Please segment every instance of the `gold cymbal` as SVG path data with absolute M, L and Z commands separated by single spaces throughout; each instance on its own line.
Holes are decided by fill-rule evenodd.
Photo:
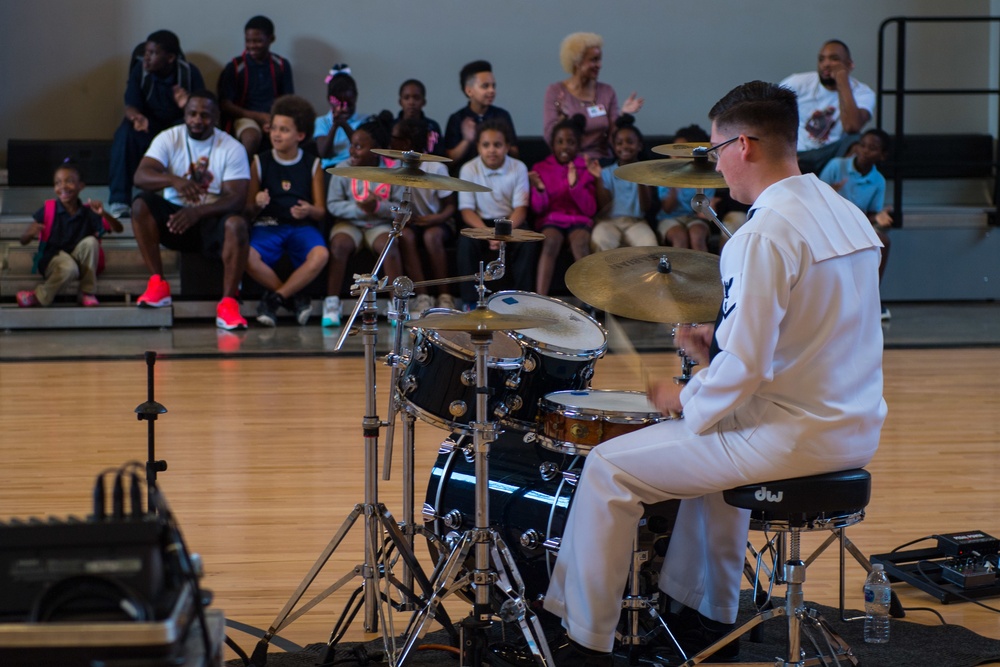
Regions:
M 491 188 L 449 176 L 428 173 L 423 171 L 419 167 L 405 165 L 391 168 L 379 167 L 353 166 L 329 168 L 325 170 L 334 176 L 357 179 L 371 182 L 407 186 L 414 188 L 470 192 L 490 192 Z
M 479 240 L 492 240 L 508 242 L 532 242 L 544 240 L 544 234 L 537 232 L 520 228 L 512 229 L 510 235 L 497 235 L 494 228 L 465 228 L 461 230 L 461 234 L 468 237 Z
M 478 332 L 526 329 L 556 324 L 559 320 L 548 317 L 498 313 L 483 307 L 478 307 L 472 311 L 461 313 L 431 314 L 409 322 L 409 326 L 418 328 L 436 330 Z
M 630 247 L 610 250 L 593 254 L 575 262 L 565 273 L 565 282 L 570 291 L 587 304 L 616 315 L 642 321 L 668 323 L 698 323 L 715 321 L 723 293 L 720 277 L 718 256 L 698 251 L 668 247 Z
M 371 152 L 396 160 L 418 162 L 452 162 L 450 158 L 427 153 L 421 153 L 414 151 L 403 151 L 387 149 L 371 149 Z
M 706 158 L 689 160 L 675 159 L 653 160 L 632 163 L 619 167 L 615 172 L 615 176 L 630 181 L 646 185 L 659 186 L 700 188 L 724 188 L 728 187 L 722 175 L 715 171 L 715 164 Z
M 703 157 L 707 158 L 707 148 L 711 148 L 712 144 L 705 142 L 695 142 L 693 143 L 676 143 L 659 145 L 649 149 L 654 153 L 676 158 L 685 158 L 692 159 L 696 157 Z M 696 149 L 703 149 L 697 153 Z

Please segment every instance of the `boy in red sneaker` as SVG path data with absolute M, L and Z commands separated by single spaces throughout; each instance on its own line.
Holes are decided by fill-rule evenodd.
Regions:
M 247 154 L 242 145 L 229 135 L 216 128 L 219 118 L 219 104 L 211 92 L 192 91 L 184 110 L 184 124 L 166 130 L 155 137 L 135 174 L 135 184 L 145 191 L 134 200 L 132 212 L 133 229 L 140 252 L 151 274 L 146 291 L 136 300 L 140 307 L 163 307 L 171 304 L 170 286 L 162 277 L 161 245 L 178 251 L 199 252 L 208 257 L 221 258 L 224 266 L 222 299 L 217 306 L 216 326 L 228 330 L 247 327 L 246 320 L 239 314 L 239 305 L 235 299 L 246 264 L 248 251 L 248 227 L 242 212 L 246 203 L 250 175 Z M 156 193 L 163 189 L 163 197 Z
M 33 220 L 20 238 L 20 244 L 25 245 L 36 239 L 41 239 L 34 260 L 33 272 L 42 274 L 46 280 L 34 290 L 24 290 L 17 293 L 16 300 L 20 307 L 48 306 L 66 283 L 79 278 L 79 302 L 85 306 L 97 306 L 98 301 L 95 295 L 100 248 L 98 237 L 108 230 L 119 232 L 123 230 L 121 223 L 105 211 L 101 201 L 82 202 L 79 195 L 85 186 L 77 166 L 67 160 L 58 166 L 54 173 L 54 191 L 57 199 L 47 201 L 33 216 Z

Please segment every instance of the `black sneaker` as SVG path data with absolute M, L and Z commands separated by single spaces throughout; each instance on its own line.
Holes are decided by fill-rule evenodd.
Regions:
M 260 324 L 271 327 L 276 326 L 277 320 L 277 313 L 282 301 L 280 296 L 273 292 L 267 292 L 264 293 L 258 303 L 257 310 L 257 320 Z
M 290 312 L 294 313 L 296 320 L 299 325 L 306 325 L 311 317 L 312 311 L 311 299 L 306 295 L 300 292 L 296 294 L 290 299 L 283 299 L 283 306 Z

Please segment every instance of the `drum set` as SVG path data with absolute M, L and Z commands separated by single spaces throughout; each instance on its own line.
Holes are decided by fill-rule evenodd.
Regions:
M 492 229 L 463 229 L 463 235 L 499 242 L 499 257 L 471 275 L 415 283 L 403 276 L 389 283 L 378 275 L 386 255 L 410 217 L 410 188 L 488 192 L 485 186 L 420 170 L 420 162 L 445 159 L 409 151 L 375 150 L 400 164 L 389 168 L 349 167 L 328 171 L 337 176 L 405 186 L 388 241 L 370 274 L 356 275 L 351 292 L 359 297 L 337 344 L 338 351 L 350 333 L 360 332 L 365 350 L 366 405 L 362 423 L 365 459 L 365 492 L 255 648 L 250 663 L 264 667 L 269 641 L 282 629 L 351 581 L 362 580 L 333 630 L 322 665 L 332 662 L 336 645 L 361 611 L 366 632 L 380 632 L 388 665 L 404 665 L 435 623 L 443 626 L 459 649 L 462 667 L 478 667 L 489 658 L 489 631 L 496 622 L 515 624 L 523 636 L 523 656 L 542 667 L 554 664 L 536 609 L 546 589 L 585 456 L 593 447 L 611 438 L 670 418 L 659 413 L 641 392 L 590 389 L 595 363 L 608 351 L 608 331 L 588 313 L 563 301 L 529 292 L 503 291 L 490 294 L 485 284 L 504 276 L 505 244 L 542 240 L 542 234 L 513 228 L 509 220 L 496 220 Z M 584 302 L 612 314 L 652 322 L 691 324 L 714 320 L 722 297 L 717 257 L 689 250 L 648 247 L 619 249 L 592 255 L 574 264 L 565 276 L 568 288 Z M 632 577 L 622 605 L 631 617 L 619 641 L 630 646 L 642 643 L 636 614 L 653 609 L 640 591 L 639 568 L 651 549 L 662 554 L 676 510 L 672 502 L 649 507 L 635 539 Z M 480 300 L 469 313 L 432 308 L 411 322 L 407 306 L 416 286 L 475 280 Z M 397 319 L 391 351 L 383 360 L 392 369 L 388 420 L 379 419 L 376 392 L 377 293 L 389 294 Z M 418 419 L 450 433 L 438 451 L 418 524 L 415 505 L 414 428 Z M 364 528 L 364 559 L 333 584 L 300 606 L 300 601 L 347 534 L 358 524 Z M 389 479 L 397 417 L 402 430 L 403 498 L 400 521 L 378 499 L 378 437 L 384 426 L 387 439 L 382 479 Z M 443 603 L 453 596 L 472 604 L 469 615 L 453 624 Z M 640 175 L 643 183 L 687 186 L 691 174 Z M 435 566 L 429 574 L 420 565 L 413 546 L 418 535 L 427 541 Z M 394 613 L 411 614 L 401 636 L 396 633 Z M 670 150 L 694 155 L 697 145 L 674 144 Z M 684 378 L 695 363 L 683 356 Z

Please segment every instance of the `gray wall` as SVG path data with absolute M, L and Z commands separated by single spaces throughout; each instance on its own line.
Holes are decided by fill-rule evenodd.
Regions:
M 558 63 L 558 44 L 565 34 L 583 29 L 603 34 L 606 57 L 600 79 L 613 85 L 621 98 L 633 90 L 647 98 L 638 123 L 647 133 L 666 133 L 691 122 L 705 123 L 706 110 L 733 85 L 752 79 L 778 80 L 788 73 L 813 69 L 820 42 L 838 36 L 852 47 L 859 79 L 876 86 L 878 25 L 887 17 L 952 14 L 985 16 L 997 8 L 997 0 L 841 0 L 821 3 L 802 0 L 548 0 L 416 0 L 0 0 L 0 163 L 5 164 L 7 138 L 108 138 L 120 121 L 128 54 L 149 32 L 162 27 L 176 31 L 189 58 L 201 68 L 212 88 L 225 61 L 242 51 L 242 24 L 254 13 L 264 13 L 277 23 L 275 51 L 292 60 L 298 91 L 325 112 L 323 76 L 333 62 L 349 62 L 360 87 L 359 111 L 396 110 L 398 83 L 411 76 L 424 80 L 430 94 L 426 114 L 442 123 L 465 101 L 457 82 L 457 70 L 467 61 L 483 57 L 492 60 L 499 85 L 497 104 L 510 110 L 521 135 L 541 133 L 541 101 L 546 84 L 565 77 Z M 912 51 L 907 85 L 994 87 L 996 30 L 947 27 L 913 29 L 908 38 Z M 926 98 L 909 107 L 908 131 L 963 131 L 995 133 L 995 104 L 984 98 Z

